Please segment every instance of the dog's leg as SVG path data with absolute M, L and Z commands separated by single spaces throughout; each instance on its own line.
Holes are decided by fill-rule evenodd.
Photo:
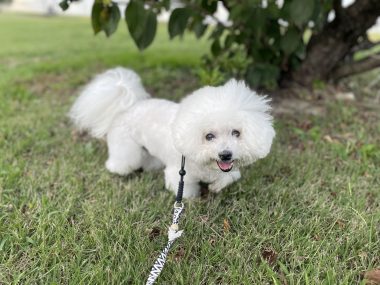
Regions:
M 106 163 L 106 167 L 110 172 L 115 173 L 121 175 L 127 175 L 132 172 L 142 167 L 142 154 L 143 150 L 141 146 L 136 143 L 129 136 L 122 127 L 111 129 L 111 131 L 107 134 L 107 140 L 109 156 Z
M 184 190 L 183 197 L 186 198 L 192 198 L 196 197 L 200 195 L 200 190 L 199 181 L 187 173 L 184 179 Z M 180 177 L 178 168 L 167 167 L 166 169 L 165 167 L 165 188 L 175 193 L 177 193 L 179 181 Z
M 228 173 L 222 173 L 214 182 L 209 185 L 209 190 L 216 193 L 220 192 L 222 189 L 236 181 L 240 179 L 241 177 L 240 171 L 239 170 L 235 170 Z

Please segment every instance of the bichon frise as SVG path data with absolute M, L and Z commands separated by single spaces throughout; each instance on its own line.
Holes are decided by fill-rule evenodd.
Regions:
M 86 86 L 68 114 L 79 129 L 88 130 L 95 138 L 106 138 L 109 154 L 106 167 L 110 172 L 122 175 L 126 175 L 138 169 L 150 170 L 164 168 L 166 188 L 175 192 L 178 185 L 179 176 L 178 172 L 183 154 L 186 158 L 186 171 L 184 197 L 193 197 L 199 195 L 199 182 L 208 183 L 211 191 L 218 192 L 241 177 L 239 167 L 246 166 L 265 156 L 269 153 L 275 132 L 272 126 L 272 118 L 270 114 L 269 99 L 258 95 L 247 87 L 244 82 L 232 79 L 222 86 L 214 87 L 208 86 L 201 88 L 177 103 L 161 99 L 152 99 L 145 90 L 138 75 L 131 70 L 118 67 L 99 75 Z

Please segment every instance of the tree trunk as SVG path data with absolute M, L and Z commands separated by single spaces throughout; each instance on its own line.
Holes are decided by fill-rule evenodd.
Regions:
M 334 2 L 334 8 L 336 16 L 334 20 L 326 25 L 321 32 L 311 37 L 307 50 L 307 56 L 299 68 L 287 76 L 289 80 L 306 87 L 311 87 L 314 80 L 328 80 L 334 78 L 333 74 L 335 70 L 341 70 L 343 64 L 343 59 L 347 56 L 358 43 L 360 37 L 366 37 L 366 31 L 375 24 L 377 19 L 380 14 L 380 0 L 357 0 L 350 6 L 346 8 L 341 7 L 340 0 Z

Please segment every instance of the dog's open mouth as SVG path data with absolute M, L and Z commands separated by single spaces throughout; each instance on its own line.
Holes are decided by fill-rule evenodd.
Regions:
M 224 172 L 229 172 L 233 167 L 233 161 L 228 162 L 218 161 L 217 160 L 217 164 L 221 171 L 222 170 Z

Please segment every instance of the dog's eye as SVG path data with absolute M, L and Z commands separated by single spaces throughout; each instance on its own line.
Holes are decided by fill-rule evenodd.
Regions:
M 237 130 L 232 130 L 232 134 L 231 132 L 232 136 L 239 137 L 240 136 L 240 132 Z
M 214 139 L 215 137 L 215 135 L 211 133 L 208 133 L 205 137 L 207 141 L 210 141 Z

